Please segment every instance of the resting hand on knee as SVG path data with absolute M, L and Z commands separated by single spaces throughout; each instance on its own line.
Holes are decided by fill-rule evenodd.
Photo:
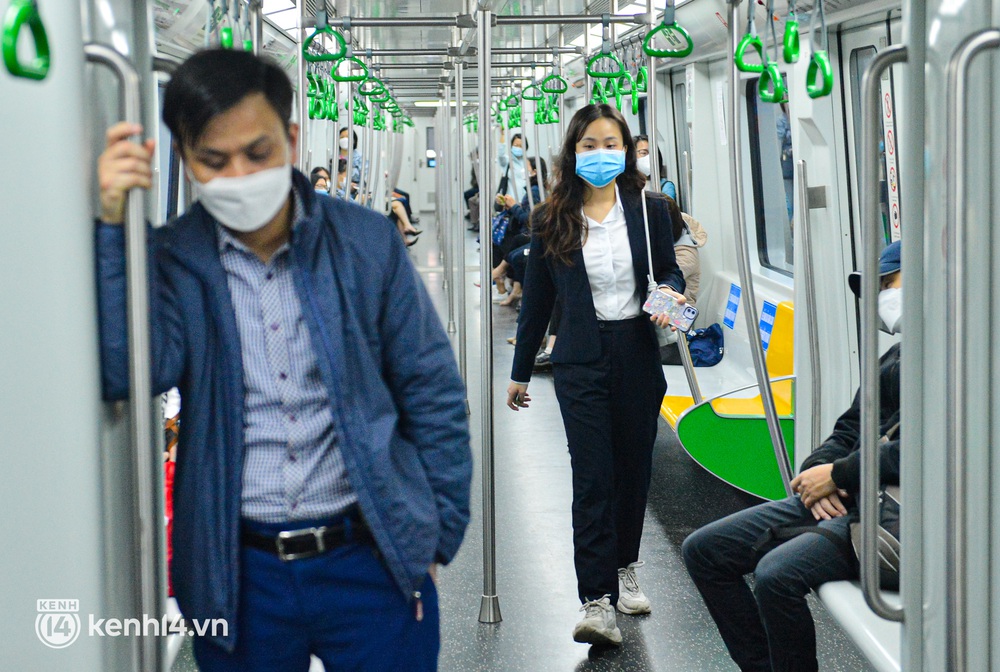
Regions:
M 832 478 L 832 464 L 821 464 L 804 471 L 791 481 L 792 490 L 800 494 L 802 503 L 807 508 L 811 509 L 816 502 L 823 498 L 838 492 L 838 488 Z

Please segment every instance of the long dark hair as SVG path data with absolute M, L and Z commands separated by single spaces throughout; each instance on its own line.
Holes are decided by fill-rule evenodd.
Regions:
M 625 171 L 615 179 L 619 187 L 630 192 L 640 192 L 646 183 L 646 178 L 636 167 L 637 154 L 630 130 L 625 119 L 618 110 L 607 104 L 591 105 L 580 108 L 570 121 L 563 144 L 554 166 L 556 182 L 542 211 L 537 214 L 538 225 L 535 229 L 546 245 L 546 254 L 567 265 L 571 264 L 572 253 L 582 248 L 585 222 L 581 213 L 587 184 L 576 173 L 576 146 L 591 123 L 602 118 L 612 119 L 618 125 L 626 152 Z

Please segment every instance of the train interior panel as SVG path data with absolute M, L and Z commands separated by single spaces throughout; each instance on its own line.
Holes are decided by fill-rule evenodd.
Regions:
M 996 404 L 992 391 L 1000 297 L 1000 245 L 992 245 L 1000 172 L 991 150 L 1000 118 L 995 97 L 1000 2 L 974 0 L 2 0 L 2 212 L 10 254 L 0 268 L 0 412 L 5 458 L 0 478 L 0 623 L 10 635 L 0 669 L 189 672 L 201 669 L 402 670 L 789 670 L 954 672 L 1000 669 L 1000 546 Z M 368 626 L 336 629 L 343 651 L 298 636 L 260 644 L 247 555 L 252 545 L 287 573 L 362 543 L 395 598 L 422 623 L 422 655 L 380 610 Z M 430 565 L 436 602 L 409 574 L 417 556 Z M 288 647 L 287 669 L 247 652 Z M 283 133 L 253 136 L 275 114 Z M 227 634 L 196 632 L 211 615 Z M 348 590 L 337 610 L 361 614 Z M 371 646 L 352 664 L 342 652 Z

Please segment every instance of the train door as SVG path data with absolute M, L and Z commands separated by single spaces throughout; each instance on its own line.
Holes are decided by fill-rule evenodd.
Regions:
M 862 74 L 875 55 L 900 39 L 901 19 L 884 20 L 841 33 L 841 69 L 845 84 L 845 127 L 847 135 L 848 162 L 850 166 L 851 217 L 855 242 L 860 239 L 859 189 L 874 188 L 878 190 L 884 236 L 887 243 L 898 240 L 901 234 L 901 190 L 904 185 L 899 173 L 905 172 L 900 161 L 897 122 L 903 98 L 901 78 L 889 69 L 881 78 L 882 119 L 878 184 L 872 185 L 859 185 L 861 108 L 860 91 Z

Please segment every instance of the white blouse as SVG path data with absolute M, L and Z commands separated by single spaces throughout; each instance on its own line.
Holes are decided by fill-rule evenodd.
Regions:
M 624 209 L 622 205 L 617 185 L 615 189 L 616 202 L 602 222 L 598 222 L 584 214 L 587 230 L 582 251 L 594 302 L 597 319 L 602 321 L 630 319 L 641 315 L 641 304 L 638 296 L 631 249 L 629 241 Z

